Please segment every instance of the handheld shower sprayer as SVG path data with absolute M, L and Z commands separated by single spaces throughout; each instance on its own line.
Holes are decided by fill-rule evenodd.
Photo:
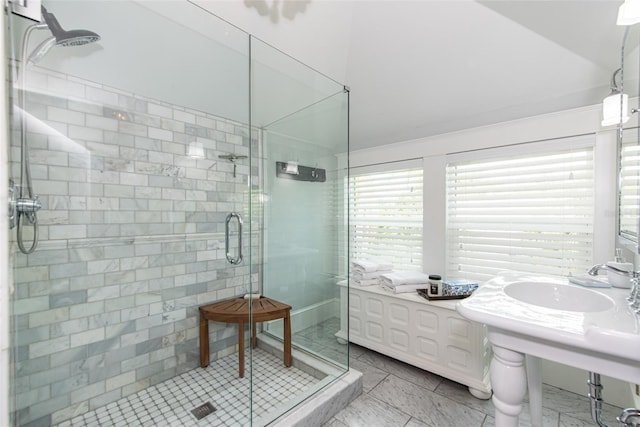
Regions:
M 31 25 L 26 30 L 22 41 L 21 58 L 21 63 L 18 74 L 18 105 L 20 117 L 20 145 L 21 153 L 20 182 L 18 186 L 11 179 L 9 185 L 9 216 L 10 228 L 17 227 L 17 243 L 20 251 L 26 254 L 30 254 L 36 249 L 38 242 L 38 226 L 37 211 L 42 207 L 38 196 L 33 194 L 28 152 L 26 112 L 26 70 L 29 64 L 35 63 L 43 58 L 53 46 L 80 46 L 100 40 L 100 36 L 92 31 L 84 30 L 64 30 L 53 14 L 48 12 L 43 5 L 41 9 L 44 22 Z M 30 38 L 34 31 L 48 28 L 53 35 L 40 43 L 29 55 L 27 51 Z M 24 244 L 22 233 L 25 220 L 33 226 L 33 235 L 31 244 L 28 249 Z

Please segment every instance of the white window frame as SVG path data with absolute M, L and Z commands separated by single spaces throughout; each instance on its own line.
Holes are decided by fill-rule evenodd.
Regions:
M 620 149 L 619 162 L 620 160 L 618 211 L 618 233 L 623 241 L 629 242 L 631 246 L 638 247 L 639 232 L 640 204 L 640 186 L 637 179 L 640 175 L 640 148 L 637 144 L 637 128 L 625 129 Z
M 597 176 L 596 169 L 596 139 L 593 134 L 589 136 L 514 145 L 510 146 L 477 150 L 461 153 L 446 155 L 446 165 L 482 160 L 503 159 L 526 156 L 527 154 L 536 155 L 542 155 L 555 153 L 568 150 L 577 150 L 588 148 L 592 150 L 593 160 L 593 178 L 592 197 L 593 208 L 591 214 L 591 257 L 589 261 L 584 261 L 584 265 L 580 264 L 581 267 L 564 269 L 560 267 L 548 270 L 557 274 L 560 270 L 565 272 L 559 275 L 577 274 L 581 268 L 593 263 L 596 228 L 596 211 L 595 206 L 598 199 L 596 185 Z M 451 250 L 447 248 L 446 264 L 446 277 L 451 278 L 465 278 L 483 280 L 497 272 L 490 268 L 483 272 L 480 267 L 475 271 L 457 272 L 450 262 Z M 544 268 L 535 272 L 536 267 L 525 267 L 528 272 L 544 274 Z M 449 237 L 449 224 L 447 219 L 447 247 L 451 244 Z M 517 270 L 517 264 L 513 263 L 510 269 Z M 446 216 L 449 217 L 449 211 Z
M 422 226 L 424 219 L 424 175 L 422 163 L 422 159 L 411 159 L 401 161 L 355 167 L 350 169 L 349 184 L 349 207 L 350 211 L 349 220 L 350 240 L 349 244 L 350 258 L 353 259 L 361 258 L 378 259 L 391 262 L 396 270 L 412 270 L 423 271 L 423 233 Z M 415 218 L 407 222 L 406 226 L 414 226 L 419 229 L 418 235 L 415 240 L 416 246 L 412 248 L 408 248 L 405 254 L 399 255 L 390 251 L 386 251 L 372 253 L 360 252 L 354 249 L 354 239 L 358 238 L 358 232 L 354 229 L 359 226 L 359 220 L 357 214 L 358 207 L 353 198 L 353 182 L 364 175 L 369 175 L 410 170 L 419 170 L 421 181 L 419 190 L 421 195 L 419 204 L 422 211 L 419 219 Z

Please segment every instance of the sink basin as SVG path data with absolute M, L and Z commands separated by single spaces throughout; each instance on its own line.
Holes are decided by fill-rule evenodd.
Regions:
M 629 294 L 628 289 L 610 288 L 588 288 L 573 284 L 564 278 L 524 275 L 516 273 L 505 273 L 484 283 L 469 297 L 457 303 L 456 308 L 460 314 L 470 320 L 486 324 L 493 345 L 509 346 L 515 343 L 529 354 L 577 366 L 579 361 L 566 358 L 568 348 L 575 348 L 582 359 L 590 358 L 594 365 L 588 367 L 594 372 L 623 379 L 633 377 L 640 382 L 640 352 L 634 350 L 640 348 L 640 317 L 630 308 L 626 298 Z M 615 364 L 602 365 L 603 357 L 618 360 Z M 563 349 L 555 354 L 553 349 L 556 345 Z M 628 364 L 617 363 L 621 360 L 632 361 Z M 583 360 L 581 370 L 589 364 Z
M 526 303 L 547 308 L 566 311 L 581 312 L 593 312 L 604 311 L 613 307 L 614 303 L 611 299 L 602 294 L 576 286 L 556 283 L 532 282 L 525 281 L 508 284 L 504 289 L 505 294 L 513 298 Z

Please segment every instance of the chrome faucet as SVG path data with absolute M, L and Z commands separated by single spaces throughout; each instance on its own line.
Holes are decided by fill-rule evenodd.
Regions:
M 611 271 L 616 273 L 634 278 L 638 278 L 640 276 L 640 272 L 623 270 L 613 266 L 606 264 L 599 264 L 595 265 L 588 270 L 588 274 L 592 276 L 596 276 L 600 270 L 606 270 Z
M 596 276 L 600 270 L 606 270 L 630 277 L 632 285 L 629 296 L 625 299 L 628 301 L 631 308 L 636 314 L 640 314 L 640 271 L 628 271 L 606 264 L 598 264 L 590 268 L 587 273 L 592 276 Z
M 640 422 L 640 409 L 632 408 L 626 408 L 620 416 L 616 418 L 618 422 L 618 425 L 623 427 L 630 426 L 638 426 L 637 422 Z

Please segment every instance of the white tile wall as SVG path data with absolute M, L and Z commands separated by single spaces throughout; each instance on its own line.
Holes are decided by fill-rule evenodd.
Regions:
M 58 74 L 54 76 L 41 71 L 29 75 L 29 81 L 38 86 L 27 97 L 27 109 L 38 119 L 29 125 L 29 140 L 35 193 L 39 195 L 44 208 L 38 213 L 40 224 L 40 244 L 33 255 L 16 254 L 16 297 L 13 320 L 18 335 L 12 393 L 16 393 L 16 419 L 24 426 L 61 422 L 89 412 L 198 366 L 198 305 L 247 292 L 252 266 L 229 267 L 224 255 L 224 217 L 231 210 L 247 214 L 249 165 L 239 164 L 233 178 L 233 165 L 217 158 L 221 153 L 249 154 L 249 143 L 247 126 L 197 111 L 190 110 Z M 231 353 L 236 342 L 235 326 L 211 328 L 211 350 L 214 358 Z M 205 147 L 206 159 L 198 160 L 187 157 L 187 146 L 195 137 Z M 19 159 L 18 138 L 13 137 L 11 156 Z M 130 121 L 115 120 L 113 112 L 124 112 Z M 10 166 L 15 180 L 19 177 L 19 167 L 15 162 Z M 0 355 L 7 358 L 5 340 Z

